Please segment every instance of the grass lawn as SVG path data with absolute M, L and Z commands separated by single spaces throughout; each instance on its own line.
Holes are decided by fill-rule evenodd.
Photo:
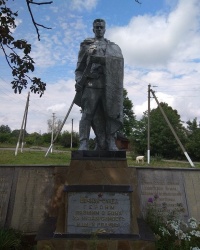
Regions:
M 8 164 L 15 165 L 30 165 L 34 164 L 45 165 L 69 165 L 71 156 L 71 151 L 61 152 L 49 153 L 47 157 L 45 157 L 46 151 L 24 151 L 23 153 L 19 152 L 15 157 L 15 151 L 13 150 L 0 150 L 0 165 L 10 165 Z
M 69 165 L 71 157 L 71 151 L 54 151 L 53 153 L 49 153 L 47 157 L 45 157 L 46 151 L 44 150 L 32 150 L 26 149 L 22 154 L 19 149 L 17 156 L 15 156 L 15 149 L 13 148 L 12 150 L 2 149 L 0 151 L 0 165 L 35 165 L 33 164 L 40 165 Z M 191 167 L 188 161 L 169 161 L 161 160 L 159 161 L 151 160 L 149 166 L 146 161 L 144 164 L 136 164 L 135 159 L 132 159 L 131 155 L 127 152 L 127 158 L 128 166 L 132 166 L 155 167 L 168 167 L 185 168 L 189 168 Z M 194 163 L 195 167 L 200 168 L 200 163 Z

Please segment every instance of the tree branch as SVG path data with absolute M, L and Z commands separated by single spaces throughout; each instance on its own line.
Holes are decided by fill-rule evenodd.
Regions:
M 36 25 L 47 29 L 52 29 L 41 24 L 35 23 Z
M 36 30 L 36 32 L 38 36 L 38 40 L 40 41 L 40 35 L 39 31 L 38 26 L 41 27 L 45 28 L 46 29 L 52 29 L 50 28 L 45 26 L 37 23 L 36 22 L 33 16 L 33 15 L 30 5 L 31 4 L 41 5 L 46 4 L 50 4 L 54 1 L 46 2 L 42 2 L 40 3 L 34 2 L 31 0 L 26 0 L 27 5 L 28 9 L 29 12 L 31 16 L 32 22 Z
M 4 44 L 0 43 L 2 49 L 5 56 L 7 62 L 10 68 L 13 69 L 13 68 L 10 63 L 8 59 L 8 55 L 7 55 L 3 45 Z
M 47 2 L 43 2 L 39 3 L 28 0 L 31 4 L 39 5 L 48 4 L 52 4 L 53 2 L 54 1 Z

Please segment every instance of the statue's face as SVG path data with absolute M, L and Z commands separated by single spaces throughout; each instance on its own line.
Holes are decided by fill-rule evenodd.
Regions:
M 100 38 L 104 37 L 105 31 L 105 23 L 103 22 L 98 22 L 94 24 L 93 29 L 94 34 L 95 32 L 95 37 Z

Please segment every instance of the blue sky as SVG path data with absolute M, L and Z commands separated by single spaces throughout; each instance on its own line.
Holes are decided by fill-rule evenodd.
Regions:
M 119 45 L 124 56 L 125 64 L 124 86 L 128 92 L 128 96 L 132 101 L 134 106 L 133 110 L 139 120 L 147 107 L 147 97 L 148 83 L 155 91 L 159 101 L 165 102 L 177 110 L 184 122 L 196 118 L 200 121 L 200 79 L 200 0 L 141 0 L 141 5 L 133 0 L 54 0 L 53 4 L 41 6 L 32 6 L 35 21 L 53 29 L 48 30 L 40 28 L 41 41 L 37 41 L 37 35 L 24 1 L 8 1 L 13 9 L 18 10 L 17 27 L 13 32 L 16 37 L 25 39 L 32 44 L 32 56 L 35 61 L 35 74 L 47 83 L 47 89 L 43 97 L 31 94 L 27 126 L 27 132 L 47 132 L 47 120 L 51 118 L 54 111 L 57 118 L 63 120 L 66 114 L 75 94 L 74 85 L 74 74 L 80 42 L 87 37 L 93 37 L 92 26 L 93 19 L 104 18 L 107 24 L 105 37 Z M 8 125 L 12 129 L 20 129 L 28 91 L 27 88 L 21 95 L 13 93 L 10 84 L 12 79 L 10 70 L 0 52 L 0 124 Z M 78 133 L 78 125 L 80 118 L 80 107 L 74 106 L 63 130 L 71 130 L 71 120 L 74 119 L 74 128 Z M 156 108 L 156 102 L 151 98 L 151 108 Z

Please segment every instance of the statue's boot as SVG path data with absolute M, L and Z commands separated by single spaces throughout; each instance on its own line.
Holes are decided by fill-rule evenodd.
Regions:
M 107 139 L 108 145 L 108 150 L 111 151 L 118 151 L 118 149 L 116 145 L 115 140 L 114 134 L 110 134 L 112 135 L 109 135 Z
M 109 151 L 118 151 L 118 149 L 115 142 L 115 131 L 114 133 L 112 132 L 116 130 L 115 129 L 114 122 L 113 124 L 112 120 L 108 120 L 106 126 L 106 134 L 107 134 L 106 138 L 107 142 L 107 147 Z
M 104 151 L 107 150 L 106 139 L 105 133 L 101 133 L 97 135 L 96 133 L 96 142 L 94 150 L 100 151 Z
M 88 150 L 88 143 L 89 139 L 90 131 L 91 122 L 87 120 L 81 120 L 79 124 L 79 139 L 80 143 L 78 151 L 79 150 Z

